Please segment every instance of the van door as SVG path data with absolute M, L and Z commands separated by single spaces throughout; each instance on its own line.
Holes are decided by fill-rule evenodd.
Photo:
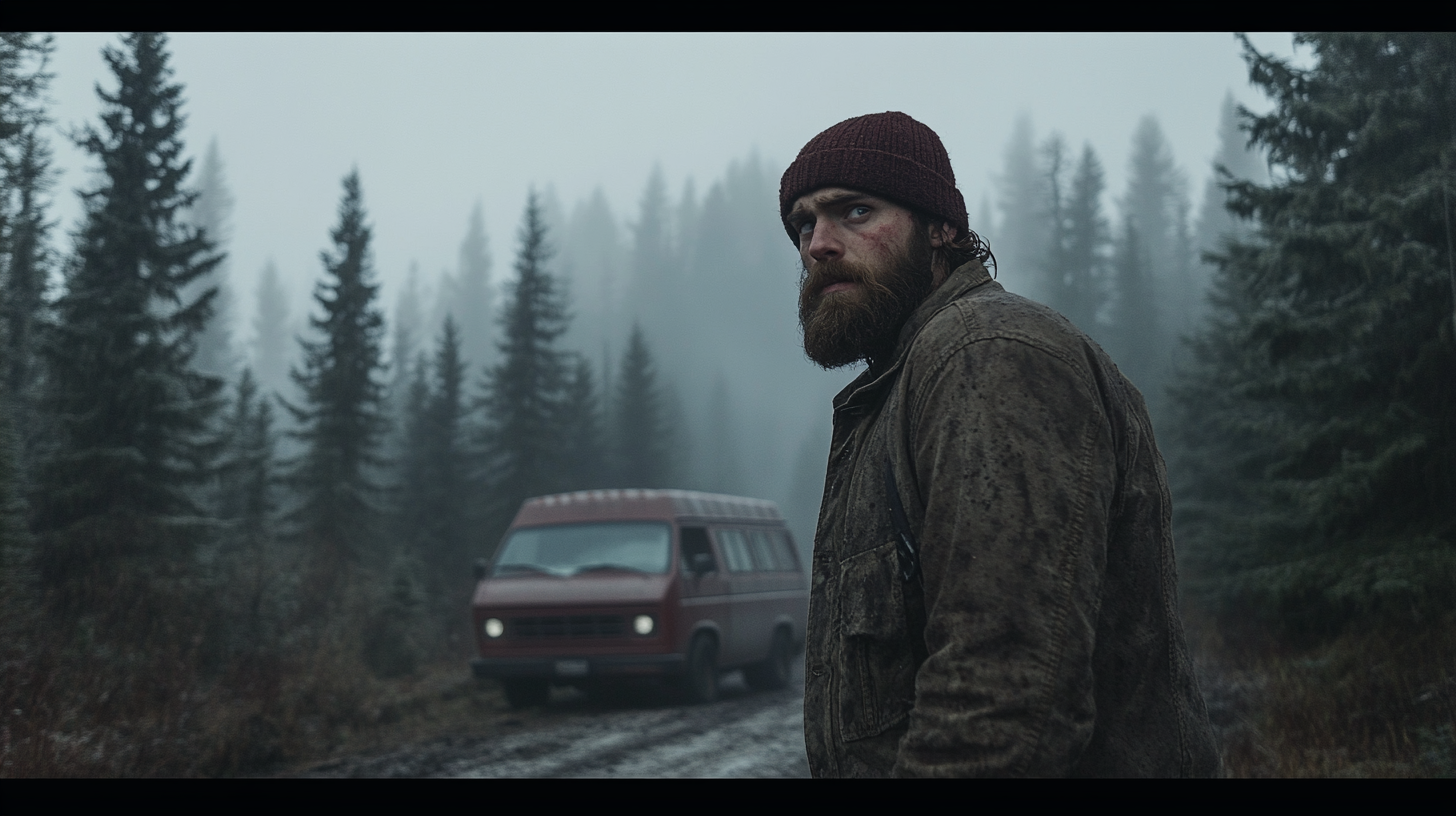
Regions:
M 714 534 L 727 567 L 731 599 L 731 616 L 733 623 L 733 642 L 723 662 L 737 664 L 759 660 L 767 650 L 767 636 L 763 619 L 762 576 L 754 559 L 751 546 L 744 530 L 731 528 L 714 528 Z
M 677 617 L 677 650 L 684 653 L 690 645 L 692 635 L 704 621 L 719 633 L 719 663 L 723 663 L 725 649 L 729 646 L 732 632 L 729 579 L 723 563 L 714 552 L 709 540 L 707 528 L 702 526 L 682 526 L 679 532 L 679 561 L 681 592 L 681 609 Z M 695 557 L 705 553 L 711 562 L 711 570 L 700 574 L 695 571 L 693 565 Z

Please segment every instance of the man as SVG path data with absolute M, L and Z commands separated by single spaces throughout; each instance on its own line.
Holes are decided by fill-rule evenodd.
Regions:
M 806 655 L 805 728 L 810 767 L 816 776 L 1136 775 L 1216 775 L 1220 764 L 1178 618 L 1169 493 L 1142 397 L 1094 342 L 1054 311 L 1004 291 L 985 271 L 989 248 L 971 231 L 946 151 L 934 131 L 901 112 L 848 119 L 811 139 L 781 179 L 781 216 L 804 264 L 799 309 L 807 356 L 827 369 L 866 359 L 870 367 L 835 398 L 833 440 L 815 545 Z

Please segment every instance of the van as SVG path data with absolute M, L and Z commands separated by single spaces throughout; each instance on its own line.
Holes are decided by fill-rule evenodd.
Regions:
M 720 672 L 741 668 L 751 689 L 777 689 L 790 682 L 792 658 L 802 650 L 807 614 L 807 583 L 796 547 L 776 504 L 765 500 L 681 490 L 626 489 L 585 491 L 526 499 L 490 561 L 477 562 L 473 617 L 480 656 L 471 663 L 476 677 L 500 678 L 513 708 L 545 703 L 551 684 L 587 685 L 628 677 L 661 677 L 674 685 L 693 703 L 716 699 Z

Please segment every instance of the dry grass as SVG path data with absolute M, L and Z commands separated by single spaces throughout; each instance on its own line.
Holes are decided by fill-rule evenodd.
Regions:
M 1270 642 L 1232 642 L 1204 620 L 1191 621 L 1190 635 L 1224 756 L 1225 774 L 1236 777 L 1456 777 L 1456 614 L 1415 627 L 1384 627 L 1350 631 L 1327 643 L 1299 649 Z

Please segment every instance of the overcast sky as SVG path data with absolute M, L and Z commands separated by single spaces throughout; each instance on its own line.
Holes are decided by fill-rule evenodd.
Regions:
M 391 289 L 415 261 L 427 277 L 453 266 L 472 202 L 482 199 L 498 280 L 507 275 L 527 188 L 551 186 L 567 208 L 601 184 L 619 217 L 632 218 L 652 164 L 660 162 L 675 198 L 690 176 L 701 195 L 731 162 L 756 149 L 779 174 L 809 137 L 846 117 L 887 110 L 902 110 L 938 131 L 948 150 L 974 224 L 984 195 L 995 201 L 994 183 L 1016 115 L 1030 113 L 1039 139 L 1056 129 L 1076 148 L 1089 140 L 1104 161 L 1110 197 L 1122 192 L 1132 133 L 1142 115 L 1157 115 L 1198 200 L 1214 152 L 1219 104 L 1226 91 L 1253 108 L 1267 107 L 1251 88 L 1235 37 L 1217 34 L 192 34 L 171 37 L 175 78 L 186 87 L 187 146 L 198 158 L 216 137 L 236 202 L 232 266 L 246 327 L 257 272 L 272 257 L 293 291 L 302 296 L 317 278 L 346 173 L 357 165 L 375 232 L 375 267 Z M 99 53 L 114 34 L 60 34 L 54 62 L 53 115 L 61 129 L 95 121 L 100 107 L 93 86 L 115 87 Z M 85 184 L 88 158 L 58 137 L 56 213 L 67 231 L 80 211 L 73 190 Z M 1289 36 L 1265 33 L 1251 38 L 1263 50 L 1289 55 Z

